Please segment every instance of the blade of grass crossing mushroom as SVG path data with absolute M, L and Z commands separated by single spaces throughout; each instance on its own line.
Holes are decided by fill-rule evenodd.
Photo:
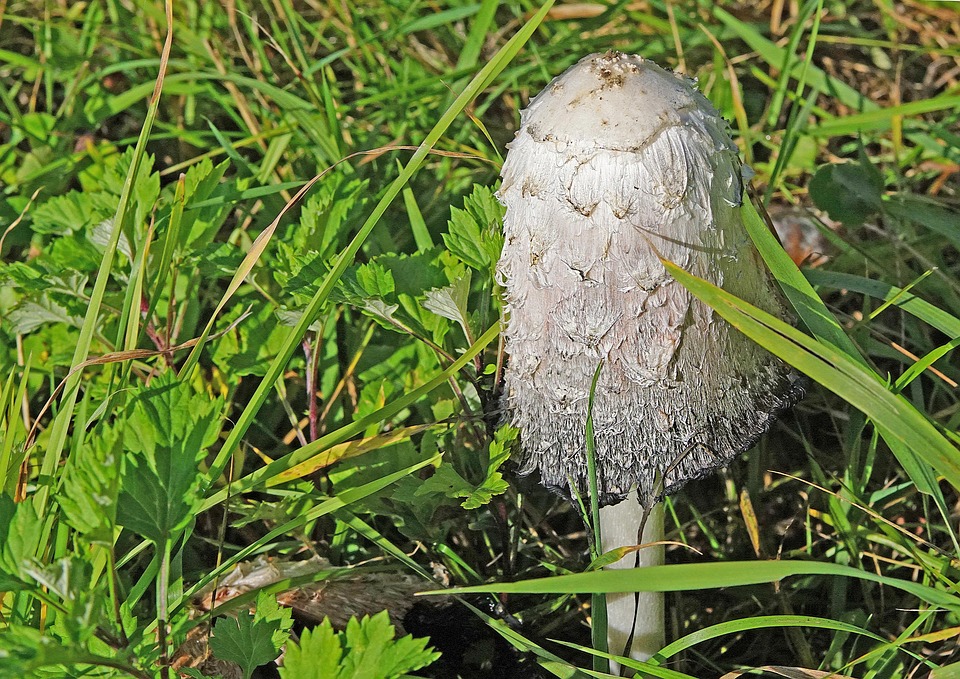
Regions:
M 769 560 L 765 561 L 738 561 L 690 564 L 677 564 L 619 571 L 607 570 L 550 577 L 506 583 L 495 583 L 484 585 L 418 593 L 418 596 L 496 592 L 516 594 L 544 594 L 635 591 L 689 591 L 776 582 L 792 576 L 821 575 L 848 577 L 871 582 L 905 591 L 923 601 L 960 614 L 960 596 L 912 581 L 884 576 L 852 567 L 831 563 L 795 560 Z
M 646 660 L 654 656 L 665 644 L 665 600 L 662 592 L 631 590 L 607 594 L 608 644 L 612 652 L 638 660 Z M 604 533 L 604 548 L 607 552 L 621 547 L 641 544 L 649 546 L 627 553 L 624 558 L 604 568 L 608 570 L 645 570 L 651 567 L 662 566 L 664 562 L 664 546 L 655 544 L 663 539 L 664 514 L 662 501 L 649 508 L 644 508 L 635 492 L 619 504 L 602 507 L 600 519 Z
M 671 274 L 692 293 L 711 307 L 732 325 L 763 347 L 835 393 L 871 418 L 883 438 L 891 443 L 895 454 L 900 444 L 926 462 L 956 488 L 960 488 L 960 463 L 957 448 L 951 444 L 923 414 L 901 395 L 893 393 L 877 374 L 849 355 L 837 349 L 835 345 L 812 339 L 789 325 L 733 296 L 708 282 L 693 276 L 671 262 L 664 261 L 664 265 Z
M 596 462 L 595 435 L 593 417 L 593 409 L 597 384 L 603 365 L 602 360 L 598 365 L 591 384 L 587 412 L 585 439 L 588 480 L 589 481 L 591 526 L 593 530 L 592 559 L 598 558 L 603 551 L 603 528 L 599 503 Z M 591 630 L 593 647 L 599 651 L 606 652 L 608 648 L 607 641 L 608 628 L 607 599 L 605 595 L 594 593 L 591 600 L 591 615 L 592 621 Z M 594 669 L 600 671 L 605 669 L 606 661 L 598 656 L 594 656 Z

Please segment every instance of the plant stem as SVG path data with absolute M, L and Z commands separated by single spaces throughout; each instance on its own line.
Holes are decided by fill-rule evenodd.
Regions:
M 648 660 L 665 644 L 664 623 L 664 596 L 662 592 L 626 592 L 607 595 L 608 641 L 610 652 L 640 660 Z M 634 492 L 625 500 L 616 505 L 604 507 L 599 511 L 604 551 L 637 544 L 649 544 L 663 540 L 664 527 L 663 506 L 661 502 L 646 510 Z M 662 544 L 643 548 L 626 556 L 618 562 L 607 567 L 611 569 L 636 568 L 663 564 L 664 552 Z M 619 672 L 619 665 L 611 662 L 611 672 Z

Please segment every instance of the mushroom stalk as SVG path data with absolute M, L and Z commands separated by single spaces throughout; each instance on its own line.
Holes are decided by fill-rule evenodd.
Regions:
M 608 645 L 610 653 L 629 657 L 638 660 L 647 660 L 663 647 L 665 640 L 665 617 L 664 596 L 662 592 L 623 592 L 607 595 Z M 621 503 L 600 508 L 601 535 L 604 553 L 624 546 L 648 545 L 636 552 L 628 553 L 624 558 L 606 568 L 619 569 L 664 565 L 664 547 L 659 543 L 664 538 L 664 516 L 663 503 L 658 502 L 646 510 L 635 493 Z M 619 665 L 611 662 L 611 672 L 618 673 Z
M 585 430 L 593 376 L 601 363 L 591 410 L 598 505 L 611 505 L 601 520 L 605 543 L 611 547 L 637 544 L 638 503 L 650 508 L 662 497 L 726 464 L 753 445 L 779 414 L 802 397 L 802 384 L 795 371 L 730 326 L 668 274 L 661 256 L 784 320 L 789 315 L 739 216 L 743 192 L 740 159 L 721 116 L 691 82 L 640 57 L 613 52 L 584 58 L 545 88 L 521 115 L 521 125 L 505 159 L 499 196 L 506 208 L 503 251 L 498 266 L 498 280 L 504 288 L 507 318 L 504 404 L 512 424 L 521 430 L 520 473 L 538 472 L 542 483 L 570 497 L 588 495 Z M 632 593 L 611 600 L 611 650 L 619 652 L 634 623 Z M 648 656 L 662 643 L 662 621 L 654 629 L 638 628 L 629 655 Z M 659 521 L 648 520 L 650 531 L 641 541 L 654 542 Z M 644 594 L 644 611 L 663 611 Z M 639 553 L 644 560 L 656 552 L 648 547 Z M 663 617 L 640 612 L 638 621 Z M 633 565 L 629 556 L 618 567 Z

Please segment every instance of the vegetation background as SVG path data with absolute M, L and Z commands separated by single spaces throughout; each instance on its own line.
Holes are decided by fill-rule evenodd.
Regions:
M 958 366 L 953 351 L 960 342 L 960 195 L 960 16 L 957 3 L 914 0 L 629 1 L 602 3 L 262 0 L 0 1 L 0 676 L 270 676 L 283 647 L 285 677 L 599 677 L 588 648 L 590 592 L 610 587 L 610 578 L 591 569 L 581 513 L 509 470 L 514 431 L 498 426 L 500 300 L 492 269 L 499 253 L 501 208 L 493 196 L 502 155 L 528 99 L 583 55 L 616 47 L 691 75 L 728 120 L 754 177 L 754 201 L 769 211 L 799 271 L 747 206 L 754 239 L 797 311 L 799 331 L 781 327 L 700 281 L 675 274 L 737 326 L 812 377 L 809 395 L 744 460 L 676 495 L 667 505 L 668 565 L 628 584 L 669 590 L 669 647 L 638 672 L 652 676 L 960 677 Z M 413 591 L 476 584 L 487 592 L 414 604 Z

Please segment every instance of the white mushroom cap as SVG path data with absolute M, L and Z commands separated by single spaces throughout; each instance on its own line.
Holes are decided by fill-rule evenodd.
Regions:
M 552 82 L 529 105 L 505 160 L 499 197 L 506 207 L 505 243 L 498 270 L 507 304 L 505 403 L 512 423 L 522 429 L 522 472 L 540 471 L 542 483 L 569 492 L 571 483 L 584 493 L 586 486 L 584 429 L 590 385 L 599 361 L 603 361 L 594 410 L 601 501 L 615 503 L 635 487 L 647 501 L 723 465 L 752 445 L 779 413 L 802 397 L 801 381 L 790 368 L 728 325 L 668 275 L 657 253 L 777 316 L 787 316 L 776 290 L 739 218 L 742 187 L 739 157 L 722 118 L 690 82 L 640 57 L 611 52 L 587 57 Z
M 654 140 L 664 128 L 689 124 L 693 119 L 717 118 L 717 113 L 708 100 L 683 77 L 667 71 L 640 56 L 609 52 L 605 54 L 588 56 L 549 84 L 531 103 L 520 116 L 528 134 L 538 141 L 588 143 L 599 149 L 627 151 L 638 151 Z M 715 140 L 737 152 L 726 134 L 721 132 Z

